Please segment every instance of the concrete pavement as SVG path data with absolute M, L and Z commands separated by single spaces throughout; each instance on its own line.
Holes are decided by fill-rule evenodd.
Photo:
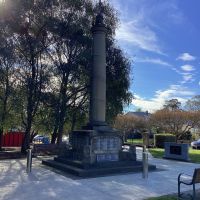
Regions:
M 0 200 L 45 200 L 51 199 L 54 200 L 109 200 L 141 200 L 150 197 L 154 197 L 173 193 L 177 193 L 177 175 L 182 172 L 189 174 L 193 173 L 194 168 L 200 167 L 200 164 L 189 163 L 169 160 L 156 159 L 149 155 L 149 163 L 156 164 L 158 169 L 157 171 L 149 173 L 148 179 L 143 179 L 141 173 L 127 174 L 116 175 L 104 177 L 85 179 L 74 179 L 69 176 L 65 176 L 56 173 L 41 165 L 41 161 L 35 158 L 33 160 L 32 174 L 27 174 L 25 170 L 26 168 L 26 159 L 6 160 L 0 160 Z M 138 159 L 141 159 L 141 148 L 137 148 L 137 155 Z M 183 186 L 181 190 L 186 191 L 192 188 L 188 186 Z M 196 186 L 200 189 L 200 184 Z

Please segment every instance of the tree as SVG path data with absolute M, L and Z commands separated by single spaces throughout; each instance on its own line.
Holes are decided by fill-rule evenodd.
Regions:
M 192 111 L 200 111 L 200 95 L 198 95 L 191 98 L 191 99 L 186 102 L 186 109 Z
M 107 99 L 107 103 L 106 112 L 107 121 L 111 123 L 119 113 L 122 113 L 124 105 L 126 105 L 130 103 L 133 97 L 131 93 L 130 91 L 129 93 L 130 81 L 130 60 L 127 58 L 119 47 L 117 48 L 113 42 L 114 41 L 107 41 L 107 91 L 106 95 Z
M 72 130 L 75 126 L 77 114 L 77 108 L 80 110 L 79 115 L 83 116 L 82 114 L 82 110 L 87 111 L 90 87 L 90 73 L 92 64 L 91 49 L 92 45 L 91 30 L 90 32 L 92 21 L 94 20 L 96 7 L 93 7 L 91 1 L 76 1 L 72 2 L 60 1 L 62 9 L 67 10 L 64 12 L 60 12 L 54 20 L 52 31 L 52 39 L 55 43 L 50 53 L 55 69 L 56 74 L 52 75 L 56 76 L 59 82 L 55 96 L 55 102 L 52 107 L 54 114 L 54 128 L 52 136 L 52 143 L 54 143 L 57 138 L 57 143 L 61 142 L 65 120 L 71 118 L 72 126 Z M 129 83 L 130 61 L 125 57 L 120 49 L 115 47 L 113 38 L 113 34 L 117 20 L 110 5 L 105 5 L 105 22 L 108 27 L 107 48 L 107 64 L 108 62 L 107 73 L 108 80 L 107 87 L 107 110 L 108 118 L 111 119 L 123 110 L 123 104 L 127 103 L 131 100 L 131 95 L 128 91 Z M 72 114 L 72 116 L 68 116 L 72 110 L 76 112 L 76 114 Z
M 178 99 L 170 99 L 172 100 L 167 100 L 165 103 L 164 108 L 169 110 L 172 111 L 179 110 L 181 106 L 181 102 L 178 101 Z
M 153 114 L 152 115 L 150 119 L 152 125 L 160 128 L 166 132 L 170 133 L 175 135 L 177 140 L 181 138 L 182 135 L 186 134 L 186 132 L 191 131 L 189 130 L 199 124 L 200 120 L 200 112 L 192 112 L 180 110 L 174 110 L 173 112 L 165 109 L 157 111 Z
M 97 12 L 98 6 L 91 0 L 78 0 L 74 1 L 68 0 L 39 0 L 35 1 L 29 0 L 7 0 L 7 7 L 0 22 L 1 27 L 6 27 L 9 34 L 6 38 L 6 41 L 12 41 L 13 45 L 14 64 L 15 68 L 14 73 L 14 77 L 16 78 L 13 98 L 16 104 L 12 104 L 12 113 L 17 116 L 17 125 L 21 127 L 25 130 L 25 138 L 22 147 L 22 152 L 26 152 L 30 142 L 32 133 L 37 133 L 38 131 L 49 132 L 53 132 L 52 142 L 60 143 L 62 139 L 62 135 L 67 128 L 73 130 L 77 125 L 80 126 L 87 118 L 88 112 L 90 84 L 90 72 L 92 64 L 91 53 L 92 41 L 91 30 L 91 26 Z M 118 20 L 114 10 L 108 3 L 104 3 L 105 23 L 108 29 L 107 40 L 107 75 L 108 79 L 107 90 L 107 110 L 109 122 L 115 116 L 122 111 L 123 105 L 130 102 L 132 94 L 128 91 L 130 82 L 130 62 L 126 55 L 115 44 L 114 35 Z
M 139 117 L 133 116 L 123 115 L 119 114 L 115 119 L 113 125 L 113 127 L 117 129 L 118 130 L 120 130 L 123 134 L 124 141 L 125 141 L 126 135 L 135 129 L 140 130 L 142 132 L 146 129 L 148 128 L 148 120 Z
M 37 1 L 37 4 L 32 1 L 28 0 L 29 1 L 18 1 L 12 2 L 15 7 L 12 11 L 12 16 L 8 22 L 8 26 L 12 34 L 11 38 L 14 44 L 17 58 L 15 63 L 18 68 L 20 75 L 19 85 L 21 86 L 21 90 L 25 91 L 24 94 L 25 95 L 24 102 L 26 109 L 24 113 L 23 123 L 25 127 L 25 135 L 21 150 L 24 154 L 29 147 L 30 140 L 30 136 L 32 125 L 40 100 L 40 96 L 43 86 L 44 80 L 44 71 L 46 66 L 42 61 L 46 59 L 43 53 L 45 48 L 46 48 L 47 40 L 45 27 L 47 23 L 46 18 L 45 8 L 46 4 L 41 1 Z
M 5 26 L 1 26 L 5 23 L 1 23 L 3 24 L 0 24 L 0 149 L 2 148 L 2 137 L 6 126 L 8 123 L 10 117 L 11 119 L 11 112 L 10 112 L 12 101 L 12 97 L 14 88 L 13 88 L 15 83 L 14 70 L 14 61 L 15 57 L 14 56 L 13 43 L 12 41 L 7 39 L 8 36 L 9 38 L 9 34 L 7 31 L 7 27 Z

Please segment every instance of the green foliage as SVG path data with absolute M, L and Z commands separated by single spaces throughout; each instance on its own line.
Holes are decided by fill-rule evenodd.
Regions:
M 189 151 L 189 158 L 190 158 L 192 162 L 196 163 L 200 163 L 200 150 L 198 149 L 194 149 L 190 148 Z
M 188 131 L 184 133 L 179 137 L 179 140 L 186 140 L 190 141 L 192 138 L 192 133 L 189 131 Z
M 178 99 L 170 99 L 172 100 L 167 100 L 165 103 L 164 108 L 171 111 L 179 110 L 181 106 L 181 102 L 178 101 Z
M 136 145 L 140 144 L 138 145 L 143 145 L 143 139 L 129 139 L 128 138 L 127 143 L 132 144 L 138 144 Z
M 159 148 L 164 148 L 164 143 L 167 142 L 174 142 L 176 141 L 176 137 L 174 135 L 170 134 L 166 134 L 162 133 L 164 134 L 154 134 L 154 146 L 158 147 Z
M 152 155 L 153 157 L 158 158 L 163 158 L 164 154 L 164 149 L 162 148 L 150 148 L 149 151 Z
M 130 76 L 131 72 L 130 67 L 130 61 L 119 48 L 115 47 L 113 41 L 107 41 L 107 44 L 109 44 L 107 48 L 107 63 L 108 67 L 107 68 L 107 95 L 106 93 L 107 99 L 107 120 L 111 122 L 117 115 L 117 114 L 122 113 L 124 105 L 129 104 L 133 96 L 132 95 L 129 91 L 130 83 Z
M 21 128 L 25 130 L 25 139 L 27 144 L 23 148 L 27 148 L 31 132 L 55 132 L 55 138 L 62 134 L 81 126 L 87 122 L 89 108 L 90 77 L 90 73 L 92 65 L 92 58 L 91 54 L 92 42 L 91 26 L 95 19 L 98 9 L 98 5 L 91 0 L 62 0 L 58 1 L 52 0 L 38 0 L 33 2 L 32 0 L 11 0 L 12 4 L 5 3 L 4 13 L 0 13 L 0 102 L 0 117 L 4 115 L 3 125 L 7 128 Z M 117 13 L 114 9 L 107 1 L 103 3 L 105 16 L 104 21 L 108 31 L 106 44 L 107 52 L 106 58 L 107 64 L 107 120 L 110 122 L 118 113 L 122 112 L 124 104 L 128 104 L 131 100 L 132 96 L 129 91 L 130 81 L 130 60 L 116 44 L 114 36 L 118 21 Z M 8 93 L 5 105 L 3 102 L 5 90 L 4 92 L 6 80 L 13 81 L 7 84 Z M 13 69 L 9 75 L 4 74 L 6 65 L 9 64 L 8 70 Z M 6 60 L 6 64 L 2 62 Z

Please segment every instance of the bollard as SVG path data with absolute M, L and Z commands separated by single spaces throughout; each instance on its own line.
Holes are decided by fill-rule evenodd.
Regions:
M 143 177 L 144 179 L 148 178 L 148 153 L 146 149 L 146 147 L 144 144 L 142 157 L 143 159 Z
M 26 172 L 29 173 L 31 172 L 32 164 L 32 149 L 28 149 L 27 152 L 27 165 Z

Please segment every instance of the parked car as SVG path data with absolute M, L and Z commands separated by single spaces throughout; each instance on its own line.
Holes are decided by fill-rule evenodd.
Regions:
M 38 135 L 34 137 L 33 142 L 33 143 L 38 144 L 49 144 L 49 138 L 46 136 Z
M 200 149 L 200 139 L 199 139 L 196 141 L 191 142 L 191 147 L 194 149 Z

